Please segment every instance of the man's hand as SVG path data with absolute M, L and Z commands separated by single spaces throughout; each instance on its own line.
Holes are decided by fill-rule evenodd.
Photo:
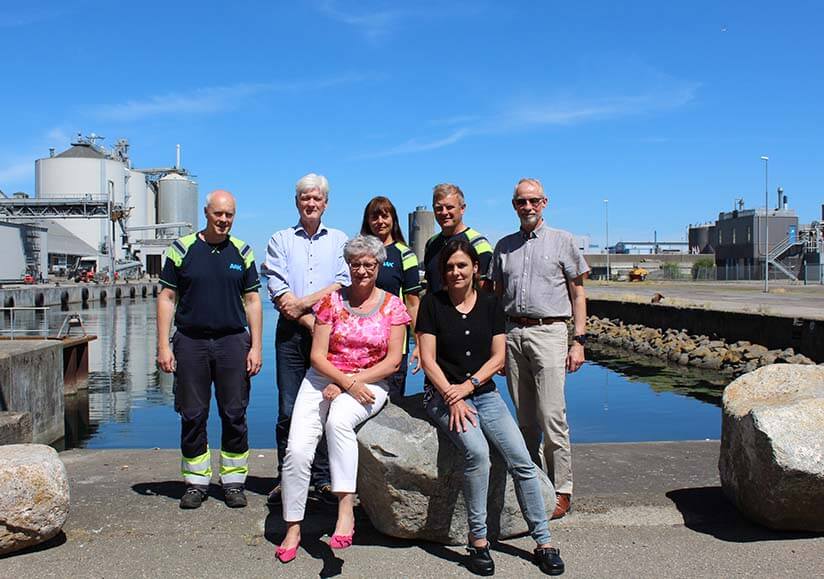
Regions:
M 327 400 L 332 401 L 339 396 L 342 392 L 341 388 L 337 384 L 331 383 L 326 386 L 322 392 L 323 399 Z
M 250 347 L 246 360 L 247 373 L 250 377 L 256 375 L 260 372 L 262 365 L 262 354 L 260 346 Z
M 566 361 L 566 368 L 568 372 L 572 373 L 577 371 L 583 364 L 585 360 L 584 349 L 583 345 L 576 342 L 575 341 L 569 350 Z
M 450 384 L 442 394 L 445 401 L 451 406 L 462 400 L 473 392 L 474 388 L 468 380 L 460 384 Z
M 475 417 L 478 411 L 466 404 L 463 400 L 459 400 L 456 404 L 450 405 L 449 410 L 450 414 L 449 429 L 458 432 L 467 432 L 470 425 L 477 428 L 477 423 Z
M 314 334 L 314 327 L 315 317 L 312 313 L 308 313 L 301 316 L 297 319 L 298 323 L 304 327 L 309 330 L 310 334 Z
M 157 363 L 161 371 L 168 373 L 173 373 L 176 369 L 176 360 L 171 348 L 166 344 L 158 346 Z
M 421 359 L 417 342 L 410 355 L 409 360 L 409 366 L 412 367 L 412 375 L 416 374 L 421 368 Z
M 296 320 L 306 313 L 307 308 L 300 299 L 296 298 L 290 291 L 276 298 L 276 304 L 281 314 L 292 320 Z

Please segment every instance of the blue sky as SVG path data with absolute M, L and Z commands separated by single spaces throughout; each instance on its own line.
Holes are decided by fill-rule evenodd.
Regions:
M 431 203 L 431 186 L 446 180 L 460 185 L 468 197 L 467 222 L 494 240 L 517 227 L 509 201 L 514 183 L 523 175 L 541 178 L 549 195 L 548 222 L 604 243 L 604 199 L 609 198 L 610 241 L 649 239 L 683 239 L 687 224 L 711 220 L 742 195 L 748 207 L 764 203 L 763 155 L 770 155 L 770 198 L 781 184 L 804 223 L 819 218 L 824 195 L 824 53 L 820 32 L 824 4 L 814 1 L 772 2 L 760 1 L 442 2 L 338 1 L 268 2 L 5 2 L 0 3 L 0 190 L 34 192 L 34 159 L 66 148 L 75 132 L 102 134 L 110 147 L 118 137 L 128 137 L 135 167 L 173 164 L 175 143 L 182 144 L 184 164 L 197 175 L 201 196 L 218 187 L 231 189 L 240 200 L 235 232 L 261 252 L 271 232 L 294 223 L 293 182 L 310 170 L 328 175 L 333 189 L 325 221 L 352 234 L 359 226 L 363 205 L 376 193 L 390 196 L 403 216 L 417 205 Z

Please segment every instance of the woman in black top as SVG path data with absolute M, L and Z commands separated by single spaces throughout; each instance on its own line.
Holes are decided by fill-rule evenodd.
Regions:
M 377 287 L 399 297 L 403 301 L 412 320 L 410 331 L 414 332 L 419 304 L 419 294 L 421 287 L 418 261 L 416 255 L 406 244 L 399 222 L 395 207 L 387 197 L 377 195 L 365 206 L 360 235 L 372 235 L 378 238 L 385 246 L 387 257 L 381 265 L 376 283 Z M 408 364 L 408 334 L 403 343 L 403 354 L 399 370 L 388 378 L 390 400 L 394 403 L 400 403 L 404 397 L 408 365 L 413 366 L 413 374 L 420 370 L 420 364 L 417 346 L 413 350 Z
M 490 463 L 489 441 L 496 447 L 505 461 L 516 486 L 516 494 L 530 533 L 537 542 L 534 559 L 544 573 L 555 575 L 563 573 L 564 565 L 557 550 L 551 546 L 547 515 L 537 468 L 531 459 L 520 431 L 491 378 L 505 365 L 505 318 L 501 306 L 493 295 L 477 290 L 476 283 L 479 262 L 477 253 L 467 240 L 460 238 L 450 241 L 441 253 L 440 264 L 445 290 L 424 296 L 419 310 L 417 330 L 419 337 L 422 363 L 427 379 L 424 399 L 427 413 L 464 454 L 464 495 L 470 528 L 467 567 L 475 573 L 487 575 L 494 573 L 494 564 L 490 556 L 486 522 Z

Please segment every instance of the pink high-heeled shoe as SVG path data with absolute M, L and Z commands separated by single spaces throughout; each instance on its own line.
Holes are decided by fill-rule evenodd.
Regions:
M 350 547 L 353 543 L 354 529 L 351 534 L 347 535 L 343 535 L 333 534 L 330 541 L 330 548 L 337 550 L 342 550 Z
M 300 542 L 298 542 L 295 547 L 286 549 L 280 546 L 277 547 L 276 552 L 276 558 L 282 562 L 282 563 L 286 563 L 290 562 L 296 558 L 297 552 Z

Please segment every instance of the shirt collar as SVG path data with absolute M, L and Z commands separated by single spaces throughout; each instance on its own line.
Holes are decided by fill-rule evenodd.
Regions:
M 541 236 L 545 233 L 546 227 L 546 221 L 542 219 L 538 226 L 530 232 L 525 231 L 523 228 L 519 229 L 521 236 L 525 239 L 530 239 L 537 238 Z
M 303 233 L 306 237 L 310 237 L 309 236 L 300 220 L 294 227 L 296 233 L 298 232 Z M 322 221 L 319 226 L 315 235 L 316 237 L 320 235 L 328 232 L 328 229 Z

